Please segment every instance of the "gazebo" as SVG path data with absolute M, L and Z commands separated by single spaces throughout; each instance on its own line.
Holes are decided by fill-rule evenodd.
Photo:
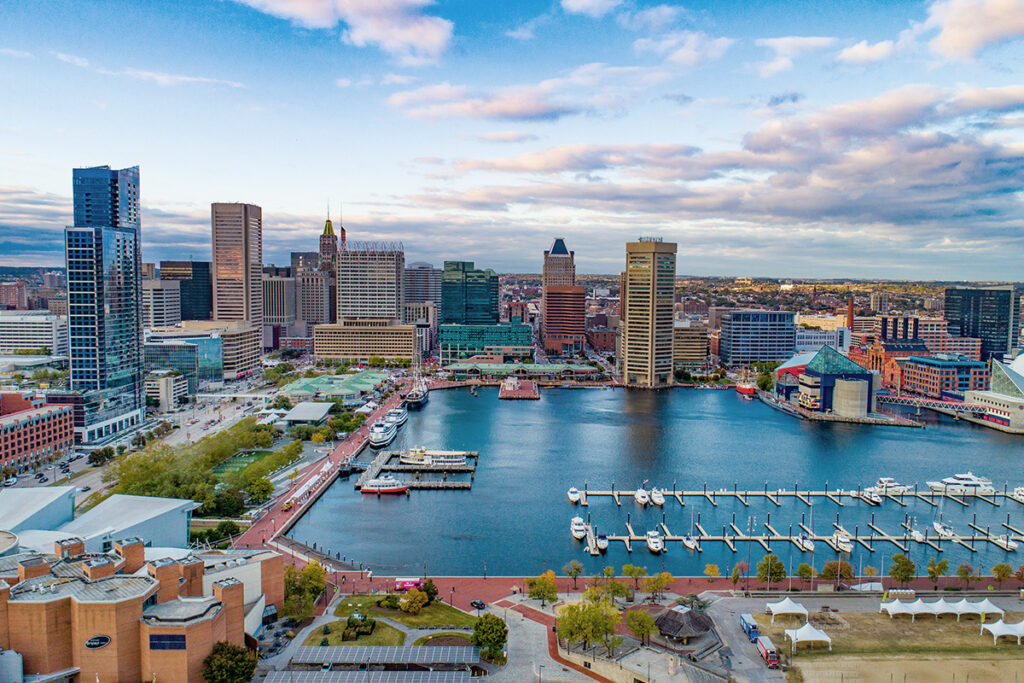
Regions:
M 692 639 L 700 636 L 713 629 L 713 622 L 708 615 L 696 612 L 686 606 L 677 606 L 666 610 L 655 619 L 655 623 L 662 636 L 686 644 Z
M 807 609 L 787 596 L 786 598 L 776 603 L 768 603 L 766 606 L 766 611 L 772 615 L 772 624 L 777 615 L 784 615 L 788 614 L 795 615 L 801 615 L 807 618 L 808 614 Z
M 807 623 L 798 629 L 785 629 L 785 637 L 792 641 L 792 650 L 794 651 L 797 644 L 801 642 L 827 642 L 831 651 L 831 638 L 823 631 L 815 627 L 809 623 Z

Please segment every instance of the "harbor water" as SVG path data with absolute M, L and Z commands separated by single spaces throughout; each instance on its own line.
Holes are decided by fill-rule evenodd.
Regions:
M 968 471 L 991 479 L 997 490 L 1024 485 L 1024 439 L 923 411 L 924 429 L 810 422 L 797 419 L 728 391 L 686 390 L 647 392 L 616 389 L 544 389 L 540 401 L 498 401 L 497 389 L 484 388 L 475 396 L 465 389 L 434 391 L 424 409 L 411 412 L 390 450 L 420 446 L 481 452 L 471 491 L 413 491 L 408 497 L 364 496 L 353 488 L 354 479 L 336 481 L 289 533 L 296 540 L 338 553 L 383 575 L 401 574 L 523 576 L 561 568 L 574 558 L 584 564 L 586 574 L 631 563 L 681 576 L 702 574 L 710 563 L 726 576 L 736 562 L 748 560 L 747 542 L 737 542 L 737 553 L 719 542 L 705 542 L 701 554 L 670 542 L 662 556 L 651 555 L 642 542 L 633 542 L 633 553 L 614 541 L 604 555 L 592 558 L 568 531 L 572 516 L 588 517 L 600 533 L 625 536 L 627 519 L 640 536 L 663 521 L 674 535 L 686 535 L 698 518 L 709 535 L 720 535 L 731 521 L 745 533 L 752 521 L 763 535 L 766 520 L 781 534 L 798 534 L 801 520 L 822 536 L 831 534 L 836 520 L 851 533 L 870 534 L 869 521 L 895 537 L 907 533 L 899 525 L 909 517 L 914 527 L 933 536 L 932 522 L 940 517 L 962 535 L 971 535 L 970 521 L 995 535 L 1008 533 L 1002 522 L 1024 529 L 1024 504 L 1000 498 L 998 507 L 977 499 L 966 506 L 948 500 L 937 506 L 908 499 L 906 508 L 887 500 L 877 507 L 846 499 L 843 508 L 822 497 L 811 506 L 789 496 L 778 506 L 760 496 L 749 500 L 749 507 L 730 497 L 719 497 L 717 508 L 701 498 L 685 498 L 685 507 L 670 497 L 662 508 L 642 508 L 625 495 L 619 508 L 610 496 L 594 497 L 587 508 L 569 505 L 567 488 L 632 490 L 647 480 L 647 488 L 765 490 L 813 490 L 867 487 L 884 475 L 926 491 L 925 482 Z M 942 553 L 910 541 L 906 545 L 921 574 L 928 557 L 948 558 L 951 575 L 962 561 L 987 574 L 994 563 L 1024 564 L 1024 546 L 1012 553 L 980 540 L 972 551 L 944 541 Z M 819 569 L 837 553 L 820 541 L 813 553 L 803 553 L 790 543 L 774 542 L 771 550 L 794 570 L 804 561 Z M 876 540 L 873 553 L 857 544 L 850 559 L 857 570 L 870 565 L 884 574 L 893 554 L 901 551 L 891 543 Z M 755 542 L 748 552 L 753 566 L 766 552 Z

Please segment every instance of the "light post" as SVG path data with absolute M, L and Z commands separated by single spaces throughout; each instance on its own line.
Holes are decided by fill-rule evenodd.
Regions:
M 538 679 L 539 683 L 543 683 L 542 674 L 544 666 L 543 664 L 539 664 L 538 667 Z

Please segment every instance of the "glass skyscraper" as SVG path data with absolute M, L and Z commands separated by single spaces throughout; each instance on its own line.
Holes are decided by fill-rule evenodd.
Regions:
M 987 287 L 950 287 L 945 290 L 944 316 L 948 324 L 949 336 L 977 338 L 982 339 L 981 356 L 984 361 L 994 357 L 1001 360 L 1003 356 L 1019 345 L 1019 311 L 1020 293 L 1013 284 Z
M 113 170 L 108 166 L 73 169 L 74 225 L 65 229 L 70 349 L 70 389 L 81 396 L 83 414 L 76 417 L 76 440 L 85 443 L 100 442 L 144 421 L 144 400 L 141 309 L 141 264 L 139 192 L 139 167 Z
M 212 287 L 211 262 L 197 261 L 160 261 L 160 280 L 172 280 L 180 282 L 180 303 L 182 320 L 212 320 Z
M 499 323 L 499 279 L 495 271 L 476 269 L 473 262 L 445 261 L 442 277 L 440 324 L 482 325 Z

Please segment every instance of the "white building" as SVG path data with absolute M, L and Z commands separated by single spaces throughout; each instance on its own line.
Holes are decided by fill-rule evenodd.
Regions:
M 187 547 L 191 512 L 200 505 L 191 500 L 115 494 L 59 529 L 66 536 L 76 536 L 84 540 L 87 552 L 109 552 L 118 539 L 136 537 L 143 539 L 147 546 Z
M 15 532 L 19 532 L 25 529 L 54 529 L 73 520 L 76 486 L 41 486 L 24 488 L 0 488 L 0 529 Z
M 181 323 L 180 281 L 174 280 L 163 280 L 147 279 L 142 281 L 142 295 L 143 325 L 150 328 L 155 327 L 171 327 Z
M 0 355 L 11 355 L 23 350 L 50 349 L 50 355 L 67 357 L 69 350 L 69 336 L 67 317 L 50 314 L 49 311 L 0 311 Z
M 797 326 L 796 330 L 795 353 L 816 352 L 826 345 L 845 355 L 849 351 L 851 335 L 848 327 L 838 327 L 832 330 L 810 329 Z
M 340 254 L 337 292 L 338 300 L 338 318 L 400 320 L 404 312 L 404 253 L 402 244 L 397 242 L 348 242 Z
M 157 402 L 157 412 L 166 412 L 175 408 L 185 401 L 188 396 L 188 381 L 185 375 L 175 370 L 157 370 L 148 374 L 145 378 L 145 390 L 147 399 L 151 398 Z

